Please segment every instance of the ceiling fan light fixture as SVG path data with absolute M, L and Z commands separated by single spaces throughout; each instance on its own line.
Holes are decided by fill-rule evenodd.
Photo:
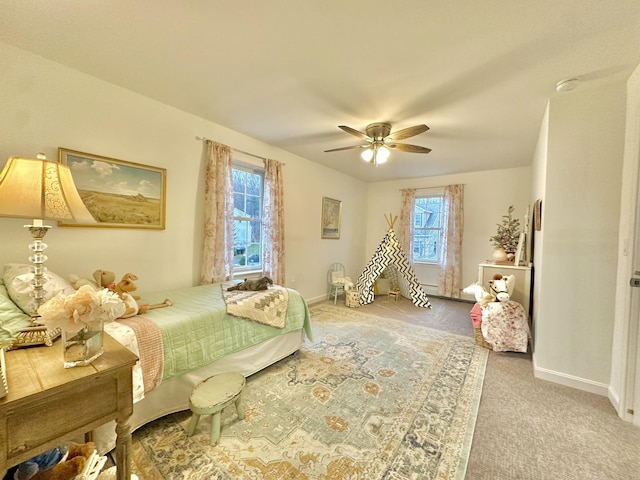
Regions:
M 371 162 L 373 158 L 374 154 L 373 150 L 369 148 L 368 148 L 361 153 L 361 157 L 364 161 L 369 162 Z
M 376 165 L 385 163 L 388 160 L 390 152 L 388 148 L 383 146 L 382 146 L 377 149 L 374 162 Z

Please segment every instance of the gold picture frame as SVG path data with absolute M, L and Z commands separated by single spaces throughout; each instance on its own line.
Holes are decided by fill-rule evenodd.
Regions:
M 166 221 L 166 169 L 125 161 L 63 148 L 58 148 L 58 161 L 69 167 L 76 187 L 85 205 L 97 222 L 91 224 L 58 222 L 60 226 L 159 229 L 165 229 Z
M 323 197 L 322 202 L 321 233 L 321 239 L 339 239 L 341 231 L 341 219 L 342 201 L 327 197 Z

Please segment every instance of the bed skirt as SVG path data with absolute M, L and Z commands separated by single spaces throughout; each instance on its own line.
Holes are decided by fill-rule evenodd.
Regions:
M 298 329 L 262 342 L 256 345 L 226 356 L 208 365 L 182 375 L 169 379 L 147 394 L 142 400 L 134 404 L 133 414 L 128 421 L 132 432 L 138 428 L 156 419 L 169 414 L 189 409 L 189 397 L 194 387 L 203 380 L 217 374 L 225 372 L 235 372 L 240 373 L 247 377 L 259 371 L 297 351 L 306 339 L 304 329 Z M 101 455 L 112 450 L 115 446 L 115 420 L 96 428 L 92 433 L 92 439 L 96 444 L 96 448 Z

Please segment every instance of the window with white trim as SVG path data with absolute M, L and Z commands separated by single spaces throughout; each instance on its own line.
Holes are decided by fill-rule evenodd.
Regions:
M 418 263 L 425 263 L 438 264 L 442 263 L 443 230 L 444 214 L 444 197 L 443 193 L 434 194 L 416 195 L 414 206 L 413 245 L 413 262 Z
M 255 166 L 242 163 L 234 160 L 232 169 L 234 194 L 234 272 L 262 270 L 262 266 L 263 250 L 262 251 L 263 239 L 262 212 L 263 197 L 264 169 Z

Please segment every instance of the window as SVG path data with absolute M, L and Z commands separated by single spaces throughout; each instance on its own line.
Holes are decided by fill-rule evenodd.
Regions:
M 413 261 L 417 263 L 441 263 L 442 255 L 443 229 L 443 194 L 429 194 L 431 195 L 416 196 L 414 207 L 413 252 Z
M 260 270 L 262 266 L 262 210 L 263 190 L 264 170 L 251 166 L 234 162 L 232 171 L 234 194 L 234 271 L 253 270 Z

